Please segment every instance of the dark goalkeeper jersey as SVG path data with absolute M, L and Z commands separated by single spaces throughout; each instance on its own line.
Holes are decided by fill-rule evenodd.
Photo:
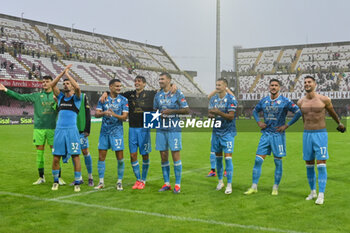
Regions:
M 132 91 L 128 91 L 121 94 L 128 99 L 129 105 L 129 126 L 135 128 L 142 128 L 143 126 L 143 113 L 146 112 L 153 111 L 153 102 L 156 91 L 145 91 L 147 90 L 142 91 L 139 95 L 136 95 L 136 90 Z

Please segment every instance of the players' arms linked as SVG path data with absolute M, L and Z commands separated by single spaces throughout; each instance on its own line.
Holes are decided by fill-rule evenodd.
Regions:
M 67 69 L 70 69 L 72 65 L 71 64 L 67 66 L 66 66 L 64 70 L 57 76 L 55 78 L 50 84 L 50 85 L 53 90 L 55 96 L 58 96 L 60 94 L 60 90 L 58 89 L 57 84 L 61 78 L 65 75 Z
M 110 92 L 107 91 L 103 92 L 103 93 L 100 98 L 99 100 L 102 104 L 107 100 L 109 93 Z
M 324 104 L 325 102 L 325 107 L 329 114 L 338 125 L 338 127 L 336 128 L 339 132 L 344 133 L 346 131 L 346 127 L 342 124 L 337 114 L 334 109 L 330 98 L 328 97 L 324 97 L 323 100 Z
M 209 101 L 217 92 L 217 90 L 212 91 L 208 96 Z M 234 96 L 234 94 L 227 86 L 226 88 L 226 92 L 231 95 Z
M 80 99 L 81 94 L 81 90 L 77 82 L 70 76 L 69 72 L 69 68 L 67 69 L 66 69 L 65 73 L 74 89 L 75 94 L 77 99 Z
M 178 91 L 176 90 L 179 90 L 176 85 L 177 84 L 170 84 L 170 93 L 174 94 Z

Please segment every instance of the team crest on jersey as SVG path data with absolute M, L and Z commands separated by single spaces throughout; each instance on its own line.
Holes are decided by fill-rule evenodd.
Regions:
M 43 95 L 40 95 L 41 98 L 43 98 Z
M 227 98 L 226 99 L 225 97 L 224 102 L 227 102 Z
M 276 100 L 277 104 L 278 104 L 282 103 L 281 102 L 279 99 L 277 102 Z
M 121 100 L 122 99 L 117 99 L 118 104 Z

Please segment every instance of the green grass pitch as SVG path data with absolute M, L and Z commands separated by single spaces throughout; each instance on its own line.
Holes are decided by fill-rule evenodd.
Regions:
M 235 139 L 233 159 L 234 166 L 233 193 L 225 196 L 224 191 L 215 191 L 217 177 L 205 178 L 209 170 L 210 132 L 183 132 L 183 148 L 181 152 L 183 171 L 181 193 L 176 195 L 171 192 L 157 193 L 158 189 L 163 185 L 159 152 L 154 150 L 155 133 L 152 133 L 152 152 L 150 156 L 151 163 L 146 188 L 142 190 L 132 190 L 131 187 L 135 180 L 131 167 L 127 144 L 124 153 L 125 160 L 124 191 L 118 192 L 115 188 L 117 173 L 117 164 L 114 154 L 109 150 L 106 161 L 105 190 L 97 192 L 83 183 L 80 194 L 74 193 L 72 186 L 60 186 L 58 192 L 51 191 L 52 181 L 51 169 L 52 157 L 50 151 L 46 147 L 45 158 L 46 183 L 38 186 L 31 185 L 37 178 L 36 155 L 32 140 L 33 125 L 0 126 L 0 232 L 350 232 L 350 200 L 349 196 L 350 186 L 350 146 L 349 133 L 342 134 L 335 132 L 329 132 L 329 150 L 330 158 L 327 163 L 328 179 L 324 206 L 316 206 L 313 201 L 305 201 L 305 197 L 309 194 L 305 165 L 302 159 L 302 132 L 287 132 L 287 156 L 283 161 L 283 175 L 278 196 L 272 196 L 271 191 L 274 178 L 274 161 L 270 156 L 264 161 L 257 194 L 249 196 L 242 195 L 251 184 L 251 177 L 256 148 L 260 137 L 260 132 L 239 132 Z M 98 180 L 97 165 L 98 153 L 97 148 L 100 123 L 92 124 L 90 140 L 90 149 L 93 160 L 93 173 L 96 184 Z M 73 180 L 73 168 L 71 162 L 62 166 L 62 177 L 68 183 Z M 88 175 L 82 158 L 82 174 L 86 181 Z M 174 184 L 173 168 L 171 164 L 171 183 Z M 127 139 L 127 127 L 124 127 L 124 134 Z

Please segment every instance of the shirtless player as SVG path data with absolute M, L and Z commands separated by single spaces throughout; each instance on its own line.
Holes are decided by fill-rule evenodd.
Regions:
M 311 200 L 317 197 L 316 204 L 322 205 L 324 201 L 324 195 L 327 179 L 327 175 L 326 162 L 328 158 L 328 134 L 327 134 L 325 118 L 326 110 L 338 125 L 337 130 L 344 133 L 346 129 L 335 112 L 330 98 L 316 93 L 315 91 L 316 87 L 316 82 L 313 76 L 306 76 L 304 79 L 304 88 L 306 92 L 305 96 L 299 100 L 297 104 L 301 110 L 304 124 L 303 145 L 303 158 L 306 163 L 307 177 L 311 190 L 311 192 L 305 200 Z M 318 178 L 319 192 L 318 197 L 316 191 L 316 174 L 314 169 L 315 159 L 317 160 Z

